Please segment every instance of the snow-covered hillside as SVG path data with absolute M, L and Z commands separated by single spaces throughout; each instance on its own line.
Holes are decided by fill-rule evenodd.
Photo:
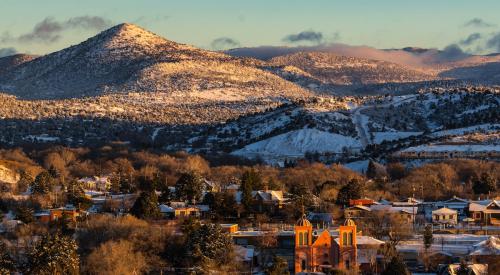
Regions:
M 357 85 L 392 82 L 398 83 L 401 82 L 411 82 L 433 80 L 437 78 L 430 73 L 420 71 L 389 62 L 351 57 L 341 56 L 330 53 L 320 52 L 302 52 L 293 54 L 276 57 L 270 60 L 270 63 L 275 66 L 293 66 L 308 74 L 302 76 L 311 80 L 316 80 L 323 84 L 327 85 L 331 84 L 336 85 Z M 294 75 L 300 74 L 300 70 L 299 72 Z
M 114 93 L 130 93 L 207 91 L 217 88 L 235 88 L 254 97 L 279 97 L 284 96 L 297 97 L 308 95 L 308 92 L 281 78 L 257 68 L 254 61 L 231 57 L 222 53 L 204 50 L 171 41 L 132 24 L 119 24 L 79 44 L 62 50 L 24 63 L 0 74 L 0 85 L 8 92 L 22 98 L 49 99 L 79 98 Z
M 259 157 L 267 161 L 283 160 L 288 158 L 292 159 L 303 158 L 306 153 L 326 153 L 339 154 L 347 150 L 361 150 L 361 145 L 359 140 L 351 137 L 320 131 L 316 129 L 301 129 L 279 135 L 254 143 L 250 144 L 239 150 L 233 152 L 233 154 L 252 158 Z

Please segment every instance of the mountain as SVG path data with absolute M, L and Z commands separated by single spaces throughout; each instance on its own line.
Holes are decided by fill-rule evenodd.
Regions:
M 321 84 L 340 85 L 361 85 L 392 82 L 396 83 L 405 82 L 413 82 L 431 80 L 435 79 L 434 75 L 389 62 L 352 57 L 340 56 L 332 53 L 322 52 L 302 52 L 291 54 L 272 58 L 269 62 L 274 66 L 293 66 L 307 73 L 309 78 L 317 79 Z
M 336 55 L 366 59 L 384 61 L 397 64 L 414 69 L 424 69 L 430 71 L 438 72 L 462 66 L 468 66 L 479 65 L 488 62 L 499 62 L 500 55 L 473 55 L 465 53 L 457 47 L 449 46 L 442 50 L 434 49 L 427 49 L 415 47 L 408 47 L 401 49 L 378 49 L 366 46 L 355 46 L 338 43 L 313 46 L 299 46 L 295 47 L 277 46 L 267 46 L 240 48 L 227 50 L 226 53 L 232 56 L 239 57 L 249 57 L 264 60 L 268 60 L 279 56 L 283 56 L 301 52 L 318 52 L 331 53 Z
M 149 92 L 183 92 L 202 91 L 228 88 L 236 90 L 236 97 L 249 95 L 260 97 L 259 91 L 263 92 L 262 96 L 297 96 L 308 94 L 304 90 L 270 73 L 259 69 L 254 66 L 255 61 L 231 57 L 222 53 L 208 51 L 170 41 L 132 24 L 124 23 L 111 28 L 79 44 L 62 50 L 24 63 L 0 75 L 0 88 L 21 98 L 48 99 L 81 98 L 112 93 Z M 211 94 L 204 93 L 202 97 L 211 97 Z M 215 96 L 220 99 L 220 94 Z
M 0 58 L 0 75 L 8 71 L 12 70 L 18 66 L 22 64 L 30 61 L 36 58 L 38 56 L 33 55 L 21 54 L 16 54 L 14 55 L 8 56 Z

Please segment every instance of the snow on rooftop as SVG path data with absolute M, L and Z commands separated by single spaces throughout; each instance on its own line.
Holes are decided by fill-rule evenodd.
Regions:
M 490 236 L 487 240 L 482 241 L 475 245 L 474 246 L 475 250 L 470 254 L 473 255 L 500 255 L 500 239 L 494 236 Z

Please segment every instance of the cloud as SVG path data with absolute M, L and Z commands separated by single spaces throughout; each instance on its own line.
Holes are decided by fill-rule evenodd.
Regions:
M 500 32 L 498 32 L 495 34 L 486 41 L 486 47 L 493 50 L 497 52 L 500 52 Z
M 450 44 L 443 49 L 437 57 L 439 61 L 453 61 L 462 59 L 468 56 L 468 54 L 463 51 L 457 44 Z
M 3 57 L 13 55 L 17 53 L 17 50 L 14 48 L 11 47 L 7 48 L 0 48 L 0 57 Z
M 480 18 L 474 18 L 468 21 L 464 24 L 464 27 L 471 27 L 484 28 L 493 27 L 496 25 L 487 22 Z
M 476 42 L 477 41 L 482 38 L 482 35 L 479 33 L 472 33 L 466 38 L 460 41 L 459 44 L 465 46 L 469 46 Z
M 251 48 L 239 48 L 226 51 L 229 55 L 244 57 L 252 57 L 263 60 L 268 60 L 274 57 L 301 52 L 325 52 L 332 53 L 337 55 L 376 60 L 380 60 L 417 68 L 432 66 L 437 63 L 460 60 L 459 59 L 469 56 L 468 54 L 463 52 L 461 48 L 456 45 L 451 45 L 440 51 L 436 49 L 420 49 L 417 53 L 402 49 L 397 49 L 383 50 L 365 46 L 356 46 L 339 43 L 331 43 L 312 46 L 280 47 L 281 46 L 263 46 Z
M 321 32 L 317 32 L 310 30 L 308 31 L 303 31 L 299 33 L 295 34 L 291 34 L 286 36 L 282 39 L 285 42 L 293 43 L 306 41 L 304 42 L 312 42 L 317 44 L 321 43 L 323 39 L 323 35 Z
M 240 46 L 240 43 L 237 41 L 231 38 L 227 37 L 219 37 L 221 38 L 214 39 L 211 43 L 212 50 L 213 49 L 218 50 L 221 50 L 230 48 L 234 48 Z
M 1 42 L 12 41 L 16 41 L 26 43 L 34 42 L 53 43 L 59 40 L 63 31 L 76 29 L 93 30 L 102 30 L 111 26 L 111 21 L 102 17 L 96 16 L 80 16 L 78 17 L 73 17 L 65 21 L 56 21 L 53 17 L 48 17 L 36 24 L 31 32 L 23 34 L 18 37 L 13 37 L 8 34 L 4 34 L 0 40 Z

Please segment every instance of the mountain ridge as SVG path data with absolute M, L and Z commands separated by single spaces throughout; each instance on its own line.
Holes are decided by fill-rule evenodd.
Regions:
M 280 95 L 289 89 L 305 95 L 308 93 L 282 79 L 274 76 L 253 66 L 254 61 L 232 57 L 222 53 L 209 51 L 171 41 L 132 24 L 124 23 L 113 27 L 78 44 L 24 63 L 5 73 L 0 76 L 0 88 L 11 94 L 28 99 L 54 99 L 96 96 L 108 93 L 147 92 L 164 92 L 204 90 L 213 86 L 219 87 L 220 78 L 212 79 L 210 74 L 231 75 L 226 82 L 230 82 L 232 87 L 239 88 L 239 79 L 251 78 L 246 81 L 256 83 L 257 88 L 263 90 L 280 90 Z M 161 69 L 185 65 L 183 62 L 199 63 L 198 66 L 184 66 L 185 70 L 180 72 L 175 68 L 169 72 Z M 197 76 L 201 72 L 206 72 L 204 76 L 194 83 L 186 76 Z M 154 78 L 155 74 L 163 74 L 163 79 Z M 182 84 L 177 80 L 182 77 Z

